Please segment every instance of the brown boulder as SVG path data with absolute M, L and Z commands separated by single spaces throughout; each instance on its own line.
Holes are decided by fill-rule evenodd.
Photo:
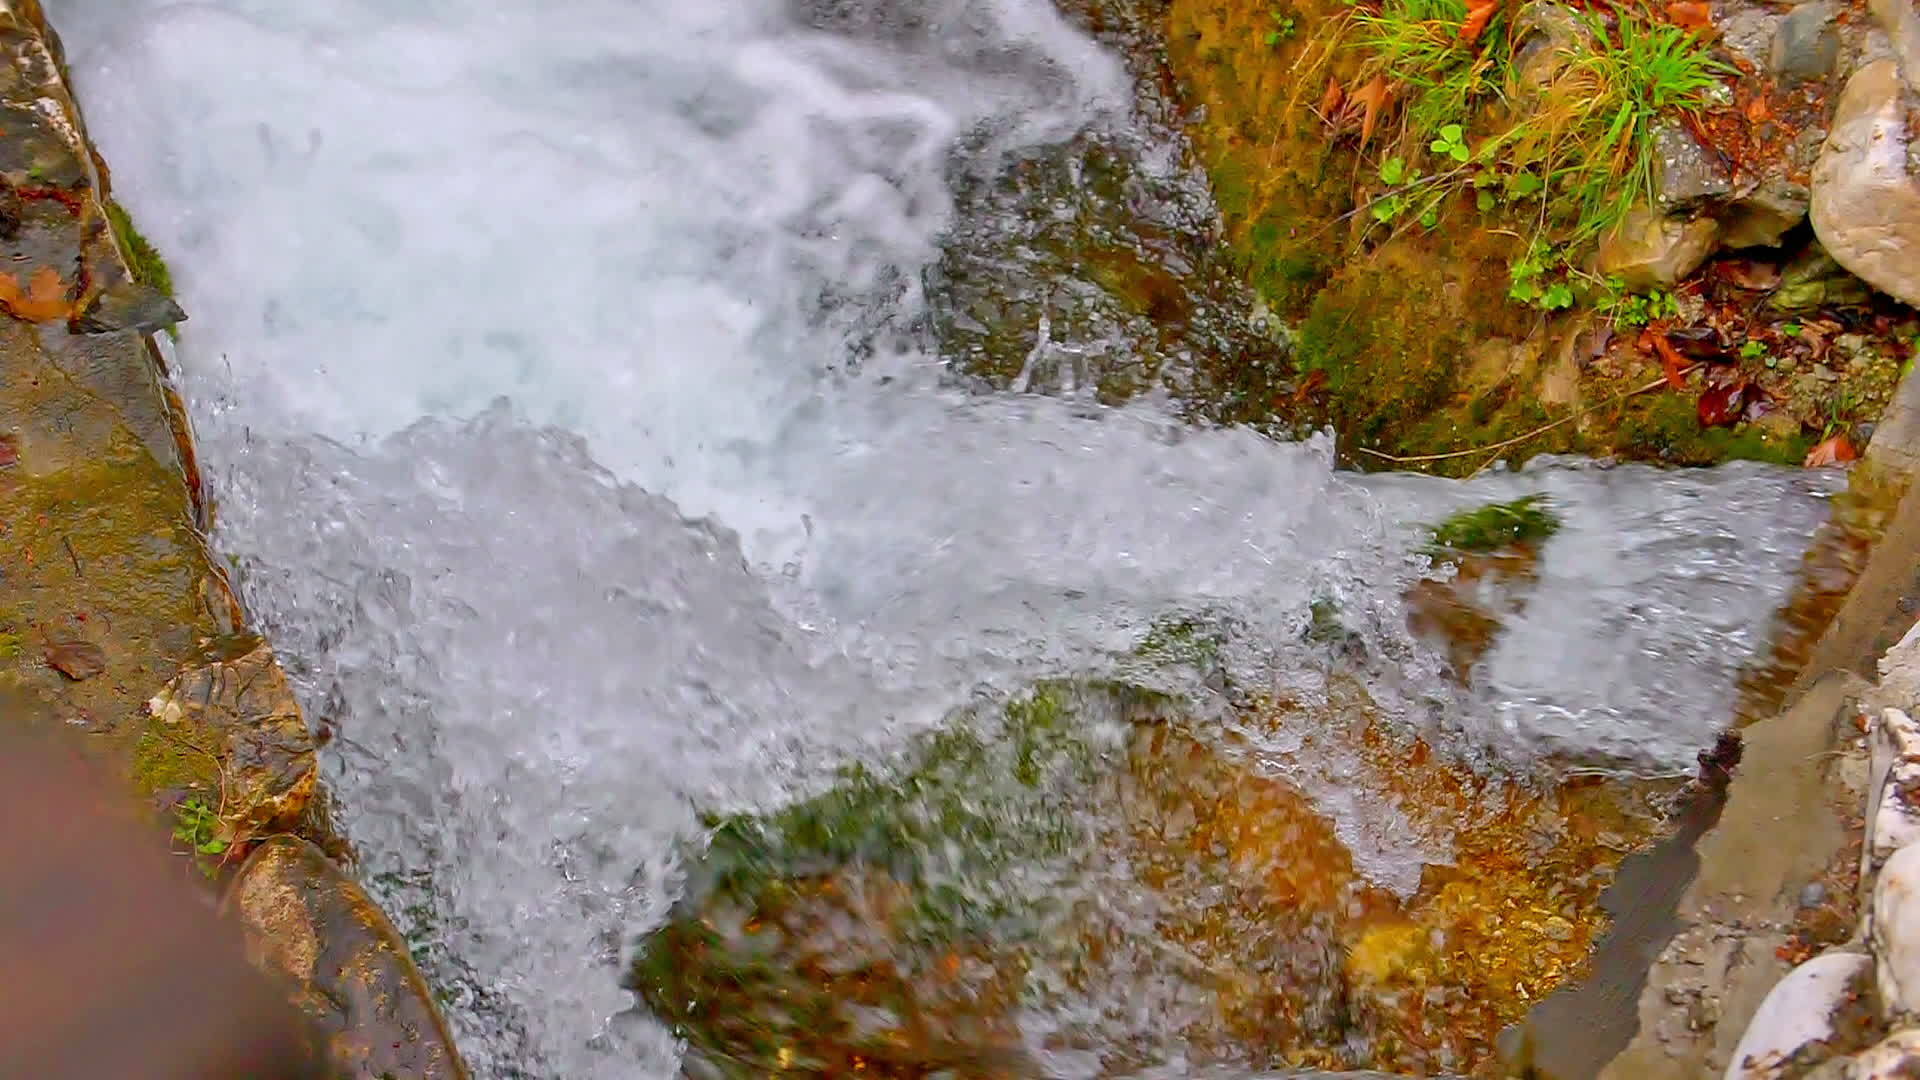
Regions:
M 1861 68 L 1849 81 L 1839 101 L 1830 131 L 1813 174 L 1810 218 L 1821 243 L 1839 263 L 1877 289 L 1907 304 L 1920 304 L 1920 180 L 1911 169 L 1907 116 L 1910 100 L 1894 60 L 1881 60 Z
M 402 937 L 363 890 L 310 842 L 283 836 L 262 842 L 243 866 L 226 895 L 225 906 L 236 911 L 245 930 L 248 958 L 258 967 L 286 983 L 290 999 L 324 1037 L 336 1076 L 370 1080 L 464 1080 L 469 1075 Z

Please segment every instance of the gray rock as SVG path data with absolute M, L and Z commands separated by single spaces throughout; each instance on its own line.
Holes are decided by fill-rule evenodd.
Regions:
M 1892 52 L 1897 59 L 1908 88 L 1920 93 L 1920 10 L 1916 10 L 1911 0 L 1870 0 L 1870 6 L 1880 25 L 1888 37 Z
M 1663 215 L 1644 207 L 1631 211 L 1618 229 L 1603 238 L 1596 260 L 1601 274 L 1619 277 L 1630 290 L 1669 286 L 1697 269 L 1715 247 L 1720 234 L 1720 223 L 1709 217 L 1686 218 Z
M 1861 872 L 1863 882 L 1898 850 L 1920 840 L 1920 725 L 1899 709 L 1885 708 L 1875 720 L 1870 735 L 1871 758 Z
M 1879 61 L 1858 70 L 1848 82 L 1836 110 L 1832 127 L 1813 174 L 1810 217 L 1821 242 L 1835 260 L 1874 287 L 1907 304 L 1920 304 L 1920 180 L 1909 170 L 1907 112 L 1912 103 L 1893 61 Z
M 1691 208 L 1709 199 L 1723 198 L 1733 192 L 1731 169 L 1721 153 L 1703 145 L 1686 129 L 1675 123 L 1662 123 L 1655 131 L 1655 190 L 1661 206 L 1669 211 Z
M 1756 69 L 1765 69 L 1770 63 L 1773 42 L 1786 16 L 1758 5 L 1742 5 L 1715 21 L 1721 31 L 1723 43 L 1730 52 Z
M 1537 90 L 1544 89 L 1564 67 L 1567 47 L 1592 38 L 1591 31 L 1569 6 L 1550 2 L 1534 2 L 1521 7 L 1515 18 L 1512 37 L 1518 45 L 1515 66 L 1521 85 Z
M 1891 1016 L 1920 1016 L 1920 846 L 1909 846 L 1896 851 L 1884 864 L 1873 890 L 1870 939 L 1877 960 L 1877 982 L 1883 1006 Z
M 1773 1080 L 1788 1075 L 1788 1070 L 1804 1064 L 1809 1044 L 1835 1042 L 1836 1024 L 1851 1002 L 1858 999 L 1873 975 L 1874 966 L 1872 956 L 1831 951 L 1801 965 L 1776 984 L 1759 1006 L 1733 1053 L 1725 1074 L 1726 1080 Z
M 1908 1030 L 1894 1033 L 1875 1046 L 1855 1056 L 1850 1063 L 1851 1069 L 1846 1075 L 1849 1080 L 1903 1080 L 1920 1074 L 1920 1031 Z
M 98 334 L 123 331 L 150 333 L 186 320 L 186 314 L 171 297 L 149 286 L 125 283 L 102 291 L 75 322 L 75 328 L 85 334 Z
M 1832 73 L 1839 58 L 1840 38 L 1835 24 L 1837 10 L 1830 0 L 1818 0 L 1796 7 L 1778 26 L 1771 45 L 1768 65 L 1776 77 L 1788 82 L 1800 82 L 1824 78 Z
M 1795 257 L 1783 268 L 1779 284 L 1768 299 L 1768 306 L 1780 311 L 1803 311 L 1829 304 L 1841 305 L 1866 302 L 1872 293 L 1868 286 L 1845 269 L 1816 241 Z
M 1811 195 L 1809 188 L 1784 176 L 1765 179 L 1752 192 L 1730 203 L 1724 216 L 1721 243 L 1725 248 L 1768 247 L 1778 246 L 1785 234 L 1807 217 Z

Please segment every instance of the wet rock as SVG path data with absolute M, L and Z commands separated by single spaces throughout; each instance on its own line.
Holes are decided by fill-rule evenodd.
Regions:
M 227 893 L 225 905 L 237 913 L 245 931 L 249 960 L 286 984 L 292 1001 L 321 1032 L 336 1075 L 367 1080 L 463 1080 L 468 1075 L 405 942 L 363 890 L 311 843 L 290 837 L 276 837 L 261 844 L 245 863 Z
M 1818 0 L 1797 6 L 1778 26 L 1771 46 L 1769 67 L 1775 76 L 1785 82 L 1800 82 L 1825 78 L 1832 72 L 1838 60 L 1840 43 L 1836 26 L 1837 8 L 1828 0 Z
M 1642 206 L 1629 213 L 1618 229 L 1604 237 L 1596 260 L 1601 274 L 1619 277 L 1629 291 L 1669 286 L 1696 270 L 1714 249 L 1720 236 L 1720 224 L 1710 217 L 1687 218 L 1663 215 Z
M 1870 735 L 1871 757 L 1866 821 L 1861 870 L 1863 878 L 1880 867 L 1894 852 L 1920 839 L 1920 726 L 1904 711 L 1887 707 L 1874 722 Z
M 122 331 L 149 333 L 174 325 L 186 319 L 186 314 L 172 298 L 152 287 L 128 282 L 117 284 L 101 292 L 75 321 L 74 328 L 84 334 L 98 334 Z
M 1897 708 L 1908 710 L 1920 709 L 1920 624 L 1906 633 L 1898 643 L 1887 651 L 1878 662 L 1879 688 L 1883 700 Z
M 1550 2 L 1536 2 L 1522 6 L 1514 17 L 1513 38 L 1518 44 L 1515 65 L 1520 83 L 1535 90 L 1542 90 L 1549 86 L 1565 65 L 1572 46 L 1592 40 L 1592 32 L 1568 5 Z
M 1721 245 L 1727 248 L 1776 247 L 1785 235 L 1806 218 L 1812 193 L 1807 185 L 1778 174 L 1764 180 L 1751 192 L 1732 201 L 1724 212 Z
M 1831 1045 L 1842 1040 L 1837 1031 L 1847 1010 L 1859 999 L 1872 980 L 1873 958 L 1867 955 L 1831 951 L 1799 966 L 1773 987 L 1759 1007 L 1735 1049 L 1725 1075 L 1726 1080 L 1777 1080 L 1806 1065 L 1820 1043 Z
M 1770 64 L 1773 44 L 1785 15 L 1760 5 L 1738 5 L 1715 21 L 1722 34 L 1722 42 L 1729 51 L 1755 69 L 1765 69 Z
M 315 744 L 285 676 L 266 643 L 236 643 L 246 651 L 182 672 L 148 703 L 149 712 L 162 724 L 192 732 L 211 732 L 219 745 L 212 751 L 220 760 L 225 818 L 237 836 L 296 827 L 305 813 L 316 784 Z
M 1899 63 L 1902 74 L 1909 89 L 1920 94 L 1920 13 L 1909 0 L 1870 0 L 1870 7 L 1880 26 L 1887 36 L 1890 50 Z
M 1708 200 L 1726 197 L 1733 191 L 1732 174 L 1728 163 L 1718 151 L 1703 145 L 1681 125 L 1663 122 L 1655 132 L 1655 189 L 1660 206 L 1670 211 L 1692 208 Z
M 1882 868 L 1874 888 L 1870 937 L 1877 960 L 1877 982 L 1883 1004 L 1890 1015 L 1920 1015 L 1920 846 L 1908 846 L 1894 853 Z
M 1769 306 L 1782 311 L 1804 311 L 1826 306 L 1835 306 L 1866 302 L 1872 294 L 1866 283 L 1853 275 L 1816 242 L 1812 244 L 1783 268 L 1778 286 L 1768 299 Z
M 1874 287 L 1907 304 L 1920 303 L 1920 186 L 1909 161 L 1908 111 L 1914 103 L 1893 60 L 1882 60 L 1861 68 L 1851 77 L 1838 103 L 1829 134 L 1813 173 L 1810 217 L 1817 236 L 1835 260 Z
M 106 668 L 105 653 L 99 645 L 85 641 L 70 640 L 50 643 L 45 650 L 45 659 L 48 665 L 70 680 L 81 681 L 101 674 Z

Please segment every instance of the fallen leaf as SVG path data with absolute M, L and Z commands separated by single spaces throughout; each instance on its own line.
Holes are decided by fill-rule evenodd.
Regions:
M 1501 4 L 1501 0 L 1469 0 L 1466 15 L 1458 35 L 1460 41 L 1470 44 L 1475 43 L 1484 31 Z
M 17 464 L 19 459 L 18 439 L 11 435 L 0 435 L 0 467 L 7 467 Z
M 1345 95 L 1337 80 L 1330 78 L 1325 92 L 1319 106 L 1319 113 L 1322 118 L 1331 122 L 1335 117 L 1345 99 Z
M 0 301 L 14 317 L 30 322 L 41 322 L 67 318 L 71 306 L 66 294 L 66 287 L 57 271 L 50 267 L 41 267 L 33 275 L 24 294 L 17 276 L 10 273 L 0 274 Z
M 1779 284 L 1781 272 L 1778 264 L 1747 259 L 1730 259 L 1716 264 L 1716 271 L 1721 278 L 1737 288 L 1760 291 L 1771 290 Z
M 1376 126 L 1379 115 L 1385 108 L 1389 99 L 1389 87 L 1384 75 L 1377 75 L 1365 85 L 1349 94 L 1347 111 L 1350 115 L 1358 108 L 1361 120 L 1360 141 L 1363 146 L 1368 142 Z
M 1692 30 L 1706 30 L 1712 28 L 1711 5 L 1703 0 L 1677 0 L 1667 5 L 1666 12 L 1669 21 L 1679 27 Z
M 1665 334 L 1648 331 L 1643 334 L 1643 341 L 1648 342 L 1661 359 L 1664 376 L 1669 388 L 1677 390 L 1685 388 L 1684 376 L 1687 364 L 1668 340 Z
M 1697 416 L 1702 427 L 1730 426 L 1740 420 L 1745 410 L 1748 383 L 1742 381 L 1723 383 L 1711 386 L 1702 391 L 1697 402 Z
M 105 670 L 105 656 L 101 648 L 93 643 L 82 641 L 49 642 L 45 652 L 46 663 L 72 681 L 81 681 L 99 674 Z
M 1833 436 L 1815 446 L 1809 453 L 1804 462 L 1806 468 L 1824 467 L 1851 462 L 1857 459 L 1858 454 L 1846 435 L 1842 433 Z
M 1750 124 L 1756 125 L 1764 123 L 1772 118 L 1772 112 L 1765 94 L 1756 94 L 1748 103 L 1744 111 L 1746 117 Z

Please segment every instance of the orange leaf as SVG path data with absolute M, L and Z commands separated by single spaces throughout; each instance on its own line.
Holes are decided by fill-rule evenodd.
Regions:
M 1669 388 L 1677 390 L 1684 388 L 1684 376 L 1688 366 L 1663 333 L 1649 332 L 1644 336 L 1649 339 L 1655 351 L 1662 361 L 1663 372 Z
M 1680 28 L 1693 30 L 1705 30 L 1711 28 L 1712 24 L 1710 4 L 1702 0 L 1678 0 L 1667 5 L 1666 12 L 1669 21 Z
M 15 317 L 32 322 L 41 322 L 67 317 L 70 312 L 70 304 L 66 295 L 66 287 L 57 271 L 50 267 L 42 267 L 33 274 L 27 290 L 23 293 L 17 276 L 12 274 L 0 274 L 0 301 Z
M 1831 437 L 1817 445 L 1809 452 L 1804 463 L 1805 467 L 1810 468 L 1853 462 L 1859 455 L 1844 432 Z
M 1469 0 L 1466 16 L 1461 26 L 1458 36 L 1461 41 L 1470 44 L 1477 41 L 1501 5 L 1501 0 Z
M 1362 109 L 1361 144 L 1365 145 L 1369 140 L 1376 126 L 1379 114 L 1385 107 L 1389 98 L 1389 87 L 1383 75 L 1377 75 L 1361 89 L 1352 92 L 1349 98 L 1349 109 L 1357 106 Z

